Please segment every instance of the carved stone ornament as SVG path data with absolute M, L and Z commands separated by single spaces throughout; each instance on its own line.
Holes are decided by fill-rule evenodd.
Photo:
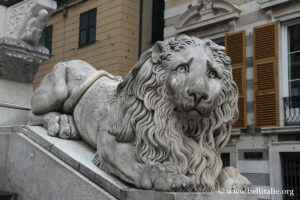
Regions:
M 14 5 L 16 6 L 11 7 L 8 13 L 7 20 L 7 33 L 6 35 L 12 38 L 17 38 L 19 30 L 23 22 L 30 12 L 30 11 L 34 4 L 34 0 L 30 0 L 26 1 L 22 1 L 21 3 Z
M 0 79 L 12 80 L 22 82 L 26 82 L 31 83 L 38 69 L 39 65 L 49 57 L 49 51 L 45 47 L 41 46 L 34 46 L 30 45 L 23 41 L 11 38 L 0 38 Z
M 204 40 L 184 35 L 155 43 L 154 47 L 144 53 L 125 79 L 114 76 L 104 71 L 98 71 L 86 62 L 78 60 L 58 63 L 44 79 L 34 93 L 32 100 L 32 109 L 29 121 L 29 125 L 43 125 L 48 131 L 48 135 L 68 139 L 82 139 L 97 150 L 94 160 L 95 164 L 105 171 L 138 188 L 165 191 L 194 191 L 207 192 L 236 189 L 240 190 L 249 188 L 250 182 L 232 167 L 222 168 L 221 151 L 230 139 L 232 125 L 238 117 L 238 88 L 233 80 L 230 59 L 225 53 L 225 48 L 209 40 Z
M 6 26 L 7 28 L 6 33 L 6 37 L 8 37 L 17 39 L 21 39 L 32 45 L 37 45 L 40 38 L 42 32 L 46 24 L 48 17 L 53 13 L 57 6 L 56 1 L 52 0 L 25 0 L 8 8 L 7 13 L 7 17 Z
M 44 27 L 46 26 L 47 20 L 49 15 L 47 10 L 43 9 L 40 9 L 38 13 L 31 17 L 28 21 L 21 29 L 20 33 L 18 37 L 22 40 L 26 42 L 35 46 L 39 44 L 38 43 L 40 39 L 43 32 Z
M 228 22 L 239 18 L 241 10 L 235 5 L 229 1 L 225 0 L 199 0 L 196 5 L 190 5 L 185 13 L 183 13 L 178 24 L 176 26 L 177 33 L 180 33 L 195 29 L 220 22 Z

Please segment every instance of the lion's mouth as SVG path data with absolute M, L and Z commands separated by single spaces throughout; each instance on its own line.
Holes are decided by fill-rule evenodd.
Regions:
M 185 114 L 193 118 L 196 117 L 208 117 L 210 114 L 210 109 L 207 108 L 203 106 L 204 107 L 195 107 L 197 106 L 193 107 L 189 109 L 183 109 L 179 107 L 174 107 L 174 112 L 181 114 Z
M 188 112 L 189 115 L 194 116 L 198 115 L 199 116 L 204 117 L 208 117 L 210 115 L 210 111 L 208 109 L 202 108 L 204 109 L 193 109 Z

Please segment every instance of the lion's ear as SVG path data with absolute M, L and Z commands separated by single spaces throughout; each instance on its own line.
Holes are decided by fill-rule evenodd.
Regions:
M 155 63 L 159 63 L 160 61 L 160 56 L 163 51 L 163 46 L 162 42 L 158 42 L 160 41 L 156 42 L 152 48 L 152 62 Z

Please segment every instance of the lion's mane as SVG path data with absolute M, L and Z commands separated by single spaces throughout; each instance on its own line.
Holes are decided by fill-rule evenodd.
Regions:
M 158 63 L 154 64 L 151 57 L 152 49 L 146 51 L 140 58 L 138 62 L 132 69 L 123 82 L 118 85 L 117 95 L 119 100 L 118 103 L 122 110 L 121 118 L 110 124 L 111 129 L 110 133 L 115 136 L 116 140 L 120 142 L 130 142 L 135 147 L 137 160 L 142 163 L 150 164 L 157 163 L 171 163 L 176 165 L 180 171 L 193 179 L 198 191 L 216 191 L 219 187 L 217 178 L 222 168 L 222 162 L 220 157 L 220 153 L 222 149 L 227 143 L 230 137 L 231 130 L 231 126 L 238 116 L 237 102 L 238 96 L 238 89 L 232 77 L 230 58 L 226 56 L 224 47 L 222 47 L 209 40 L 201 40 L 197 38 L 183 35 L 176 38 L 171 38 L 161 43 L 163 50 Z M 189 120 L 172 116 L 173 109 L 165 83 L 164 85 L 166 71 L 163 64 L 168 61 L 169 56 L 186 48 L 202 45 L 209 50 L 213 57 L 215 62 L 224 68 L 222 91 L 217 101 L 217 104 L 210 116 L 199 120 Z M 120 113 L 116 113 L 115 116 L 120 116 Z

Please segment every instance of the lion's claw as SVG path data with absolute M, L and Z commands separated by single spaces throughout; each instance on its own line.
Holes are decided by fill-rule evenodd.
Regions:
M 60 116 L 60 126 L 59 137 L 66 139 L 70 138 L 71 134 L 71 128 L 69 124 L 68 116 L 64 114 Z
M 228 191 L 237 190 L 246 191 L 250 186 L 251 184 L 248 179 L 240 174 L 237 169 L 236 169 L 232 167 L 225 167 L 227 168 L 223 168 L 218 178 L 219 183 L 222 191 L 225 191 L 230 190 Z
M 150 176 L 152 180 L 153 185 L 153 189 L 157 190 L 166 191 L 183 192 L 187 192 L 194 191 L 194 184 L 192 180 L 188 177 L 181 173 L 173 166 L 163 165 L 158 164 L 153 166 L 152 165 L 152 170 L 150 172 Z
M 47 122 L 48 135 L 55 137 L 58 137 L 66 139 L 79 139 L 80 137 L 80 135 L 79 135 L 76 127 L 72 117 L 64 114 L 54 113 L 49 113 L 45 118 L 46 124 Z
M 56 137 L 59 131 L 59 117 L 57 116 L 53 116 L 55 117 L 49 118 L 48 123 L 48 135 L 53 136 L 55 137 L 55 135 Z

